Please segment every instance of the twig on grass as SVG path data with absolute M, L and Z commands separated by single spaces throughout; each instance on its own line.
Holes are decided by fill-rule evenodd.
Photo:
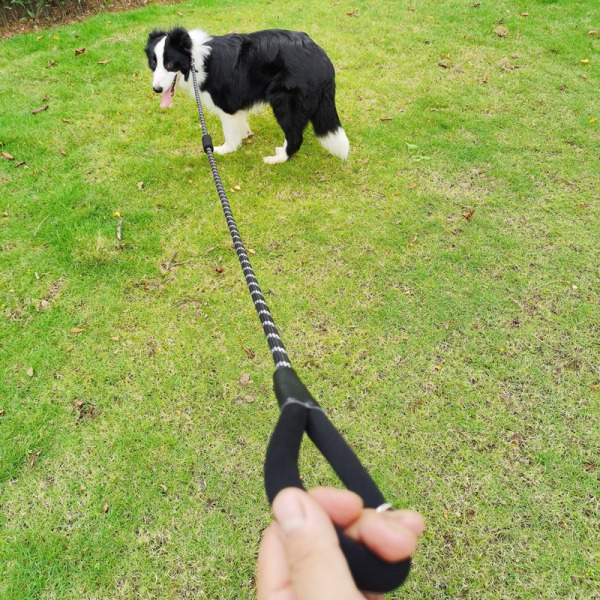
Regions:
M 116 232 L 116 236 L 118 240 L 122 240 L 122 225 L 123 219 L 122 217 L 118 220 Z
M 47 215 L 39 224 L 36 229 L 34 233 L 34 237 L 36 236 L 43 223 L 48 219 L 49 215 Z

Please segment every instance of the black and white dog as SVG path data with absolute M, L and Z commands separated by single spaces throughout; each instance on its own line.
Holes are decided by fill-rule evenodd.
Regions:
M 193 57 L 198 73 L 197 78 L 203 104 L 221 118 L 225 141 L 223 145 L 214 148 L 216 153 L 225 154 L 237 150 L 245 138 L 252 134 L 247 122 L 248 114 L 269 103 L 285 137 L 283 146 L 277 148 L 274 156 L 264 157 L 265 162 L 272 164 L 284 162 L 299 150 L 303 140 L 303 133 L 310 120 L 320 142 L 329 152 L 342 159 L 346 159 L 349 151 L 349 142 L 340 122 L 335 104 L 335 77 L 333 65 L 325 52 L 304 33 L 281 30 L 269 30 L 246 34 L 233 34 L 212 37 L 199 29 L 188 31 L 182 27 L 167 31 L 154 31 L 149 35 L 146 50 L 150 69 L 154 72 L 153 90 L 162 94 L 161 108 L 169 107 L 176 89 L 184 89 L 194 98 L 191 64 Z

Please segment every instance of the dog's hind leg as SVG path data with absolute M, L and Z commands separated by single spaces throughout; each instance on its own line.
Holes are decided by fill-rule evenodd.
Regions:
M 274 156 L 270 156 L 264 157 L 264 162 L 268 164 L 275 164 L 284 162 L 298 151 L 302 144 L 303 140 L 303 132 L 309 121 L 310 112 L 304 108 L 302 102 L 286 94 L 279 97 L 271 101 L 272 108 L 277 121 L 285 135 L 284 146 L 276 148 L 276 152 Z
M 246 121 L 248 114 L 246 111 L 239 111 L 232 115 L 219 110 L 219 115 L 221 119 L 225 141 L 223 145 L 214 148 L 215 153 L 220 154 L 227 154 L 235 151 L 240 147 L 242 140 L 252 134 Z

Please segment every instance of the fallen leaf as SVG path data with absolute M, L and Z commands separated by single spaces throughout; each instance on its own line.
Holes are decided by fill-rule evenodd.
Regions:
M 256 255 L 256 250 L 252 249 L 251 247 L 249 250 L 248 248 L 248 253 L 254 255 Z
M 86 48 L 75 49 L 75 54 L 76 56 L 84 54 L 86 52 Z
M 7 152 L 2 152 L 2 157 L 8 160 L 14 160 L 14 157 L 10 154 Z
M 120 336 L 113 336 L 109 338 L 113 341 L 119 342 L 118 341 L 120 340 Z
M 509 32 L 507 28 L 502 26 L 498 26 L 494 31 L 495 34 L 500 37 L 507 37 Z
M 0 417 L 5 416 L 6 414 L 6 410 L 4 409 L 0 409 Z
M 481 5 L 480 4 L 478 1 L 477 3 L 473 3 L 472 2 L 471 7 L 476 8 L 477 8 Z
M 442 367 L 441 365 L 435 365 L 435 370 L 440 371 L 441 371 Z
M 479 77 L 478 82 L 481 83 L 488 83 L 489 79 L 487 74 L 485 74 L 480 78 Z
M 600 391 L 600 385 L 591 385 L 590 388 L 593 391 Z M 1 415 L 1 410 L 0 413 Z
M 243 386 L 247 386 L 250 382 L 250 376 L 248 373 L 244 372 L 240 375 L 239 379 L 239 383 Z
M 27 375 L 30 377 L 32 377 L 34 376 L 34 372 L 33 368 L 29 368 L 27 371 Z
M 47 63 L 46 68 L 51 68 L 57 65 L 58 64 L 56 60 L 52 60 Z
M 448 64 L 444 62 L 439 62 L 437 63 L 439 67 L 446 69 L 448 68 Z
M 143 190 L 144 184 L 143 182 L 138 182 L 137 185 L 137 189 L 141 191 Z
M 49 109 L 49 105 L 46 104 L 39 108 L 32 110 L 32 114 L 38 114 L 45 111 Z
M 121 212 L 115 211 L 113 214 L 114 217 L 119 217 L 121 216 L 120 213 Z
M 235 185 L 233 189 L 239 191 L 241 190 L 241 186 L 239 185 Z
M 159 484 L 159 488 L 160 487 L 162 491 L 166 493 L 168 490 L 167 486 L 164 484 Z
M 464 213 L 462 213 L 462 215 L 466 220 L 470 221 L 474 214 L 474 209 L 471 209 Z
M 385 122 L 393 120 L 392 119 L 392 117 L 380 117 L 380 119 L 378 119 L 382 122 Z
M 583 59 L 579 62 L 581 62 L 581 64 L 589 64 L 590 62 L 590 60 L 588 59 Z
M 417 184 L 415 183 L 411 183 L 409 186 L 409 188 L 413 189 L 417 187 Z
M 350 12 L 347 12 L 346 15 L 350 17 L 358 17 L 358 14 L 354 11 Z
M 66 118 L 62 118 L 61 121 L 66 124 L 73 124 L 73 121 L 70 120 Z
M 103 507 L 103 511 L 104 513 L 108 513 L 109 509 L 109 506 L 106 502 Z
M 97 64 L 101 65 L 105 65 L 110 63 L 113 61 L 110 59 L 108 60 L 104 60 L 100 61 L 99 60 Z
M 589 119 L 589 123 L 592 124 L 596 122 L 597 122 L 597 118 L 594 117 Z
M 60 152 L 61 156 L 66 157 L 67 155 L 66 151 L 63 149 L 61 149 Z
M 3 212 L 2 215 L 3 218 L 6 219 L 9 217 L 9 213 L 7 212 Z
M 70 331 L 70 333 L 78 334 L 86 332 L 86 329 L 78 328 L 72 328 Z
M 528 17 L 529 15 L 529 13 L 527 12 L 524 12 L 520 13 L 520 16 L 524 17 Z
M 250 359 L 254 359 L 255 357 L 255 353 L 250 349 L 244 348 L 244 351 Z
M 16 162 L 14 166 L 17 168 L 21 166 L 26 166 L 26 165 L 25 161 L 18 161 L 20 162 Z M 27 166 L 26 168 L 28 168 Z
M 224 268 L 220 266 L 216 266 L 215 269 L 216 272 L 218 273 L 222 273 L 224 272 Z
M 588 35 L 596 36 L 598 35 L 598 31 L 596 30 L 590 30 L 588 33 Z

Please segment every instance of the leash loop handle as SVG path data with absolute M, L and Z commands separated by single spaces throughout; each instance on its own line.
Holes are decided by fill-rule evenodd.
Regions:
M 332 467 L 344 485 L 362 498 L 365 507 L 376 509 L 386 504 L 384 497 L 371 477 L 362 465 L 353 450 L 348 445 L 291 367 L 279 367 L 274 374 L 274 388 L 281 412 L 268 446 L 264 468 L 265 487 L 268 499 L 271 504 L 277 494 L 286 487 L 294 487 L 304 489 L 299 472 L 298 463 L 301 442 L 305 432 Z M 347 537 L 341 528 L 336 527 L 339 542 L 355 581 L 359 589 L 370 592 L 381 593 L 392 591 L 401 585 L 409 573 L 410 559 L 392 563 L 383 560 L 363 545 Z

